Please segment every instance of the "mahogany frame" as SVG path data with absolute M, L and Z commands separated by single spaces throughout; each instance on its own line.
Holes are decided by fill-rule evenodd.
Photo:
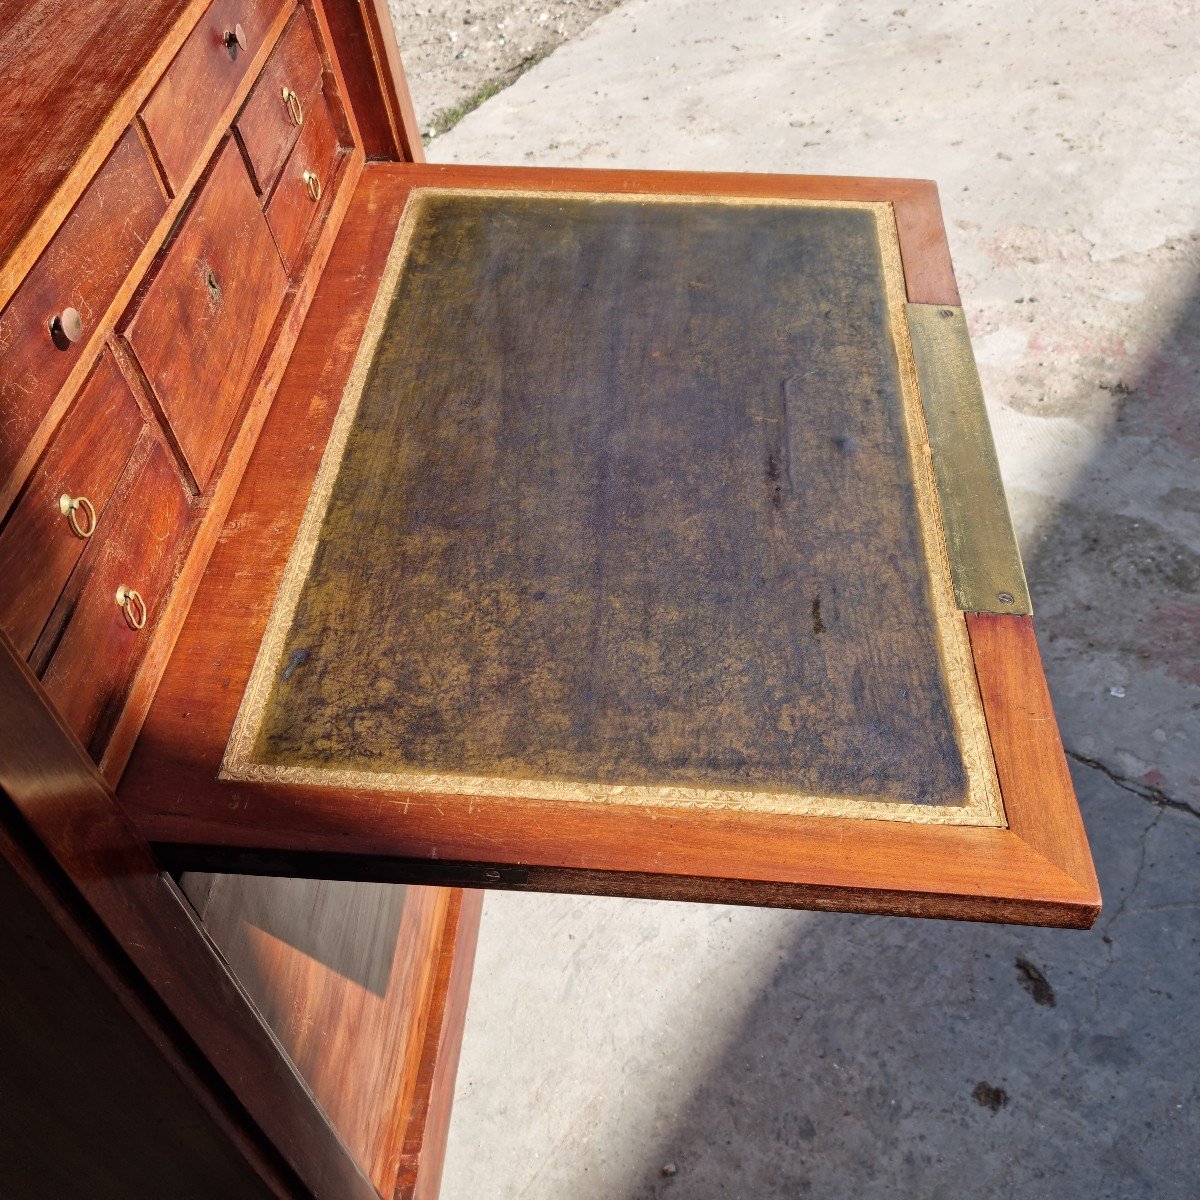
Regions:
M 470 797 L 420 796 L 216 780 L 218 769 L 397 224 L 412 189 L 424 186 L 888 201 L 896 214 L 908 301 L 956 306 L 958 299 L 935 184 L 921 180 L 378 164 L 365 169 L 253 456 L 121 784 L 119 797 L 143 834 L 175 866 L 217 870 L 668 898 L 1080 927 L 1090 927 L 1100 909 L 1099 889 L 1057 730 L 1030 617 L 967 613 L 966 621 L 1009 825 L 1002 829 L 852 819 L 617 808 L 601 810 L 554 802 L 489 802 L 484 810 Z

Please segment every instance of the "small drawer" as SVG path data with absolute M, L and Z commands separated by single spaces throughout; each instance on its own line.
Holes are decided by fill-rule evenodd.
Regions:
M 269 194 L 322 86 L 322 61 L 307 11 L 301 7 L 296 12 L 236 121 L 235 126 L 245 149 L 256 188 L 265 196 Z
M 168 597 L 188 530 L 189 505 L 168 454 L 154 442 L 142 468 L 110 503 L 110 519 L 103 543 L 90 547 L 83 563 L 84 579 L 76 594 L 59 603 L 70 610 L 58 615 L 66 627 L 43 676 L 43 686 L 67 723 L 98 759 L 125 698 L 162 604 Z
M 339 156 L 339 147 L 327 99 L 323 93 L 318 93 L 307 114 L 301 134 L 287 162 L 266 210 L 267 218 L 277 246 L 290 275 L 295 279 L 302 273 L 311 240 L 310 233 L 316 230 L 327 209 Z
M 124 135 L 0 316 L 0 486 L 0 512 L 4 511 L 49 440 L 66 404 L 54 404 L 71 371 L 78 367 L 104 315 L 167 207 L 147 154 L 134 129 Z
M 107 521 L 106 507 L 118 479 L 129 460 L 143 423 L 138 405 L 110 355 L 105 355 L 77 400 L 0 535 L 0 623 L 22 655 L 28 657 L 74 567 L 93 537 L 103 538 Z
M 183 457 L 201 490 L 207 486 L 286 292 L 287 279 L 238 148 L 229 138 L 124 333 L 139 361 Z
M 218 121 L 290 0 L 214 0 L 175 57 L 143 107 L 141 117 L 172 190 L 177 194 L 193 170 Z

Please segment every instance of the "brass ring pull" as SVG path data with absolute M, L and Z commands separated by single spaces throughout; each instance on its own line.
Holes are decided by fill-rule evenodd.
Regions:
M 126 621 L 132 630 L 140 630 L 145 626 L 148 614 L 146 603 L 137 591 L 122 584 L 116 591 L 116 603 L 122 608 Z
M 282 98 L 293 124 L 298 127 L 303 124 L 303 111 L 300 99 L 295 91 L 284 85 L 282 91 Z
M 322 192 L 320 181 L 316 173 L 312 171 L 304 171 L 303 177 L 311 201 L 315 203 L 320 200 Z
M 91 502 L 85 496 L 73 497 L 64 493 L 59 500 L 60 512 L 66 517 L 73 533 L 78 537 L 87 540 L 95 531 L 97 520 L 95 509 Z M 84 521 L 82 524 L 78 515 L 83 512 Z

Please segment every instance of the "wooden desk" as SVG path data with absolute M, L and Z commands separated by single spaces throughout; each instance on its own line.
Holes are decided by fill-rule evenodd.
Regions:
M 1050 707 L 933 186 L 923 181 L 439 167 L 423 164 L 386 16 L 347 0 L 178 0 L 138 8 L 139 47 L 98 66 L 85 3 L 53 29 L 31 1 L 0 31 L 0 62 L 23 100 L 3 137 L 11 170 L 3 224 L 0 606 L 6 859 L 31 895 L 50 878 L 67 899 L 56 909 L 155 1046 L 162 1081 L 182 1080 L 249 1195 L 435 1195 L 483 888 L 542 889 L 1078 926 L 1094 921 L 1100 897 Z M 54 163 L 26 165 L 37 109 L 70 110 L 53 132 Z M 73 54 L 90 86 L 72 91 Z

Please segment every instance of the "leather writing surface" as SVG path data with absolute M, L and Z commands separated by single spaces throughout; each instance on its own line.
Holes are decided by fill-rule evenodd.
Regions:
M 973 676 L 940 549 L 897 309 L 894 230 L 882 205 L 428 194 L 413 205 L 392 293 L 383 297 L 373 357 L 343 415 L 345 428 L 293 563 L 225 763 L 228 775 L 352 783 L 360 776 L 403 790 L 567 796 L 595 801 L 689 803 L 899 816 L 996 824 L 998 809 Z

